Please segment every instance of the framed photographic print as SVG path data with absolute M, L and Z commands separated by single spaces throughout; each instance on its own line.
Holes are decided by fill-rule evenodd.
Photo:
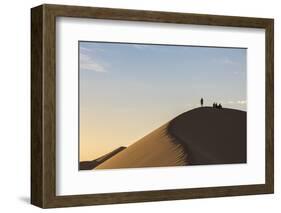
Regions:
M 274 121 L 274 66 L 273 19 L 176 13 L 57 5 L 42 5 L 31 9 L 31 88 L 31 124 L 31 203 L 43 208 L 154 201 L 274 193 L 274 162 L 273 143 Z

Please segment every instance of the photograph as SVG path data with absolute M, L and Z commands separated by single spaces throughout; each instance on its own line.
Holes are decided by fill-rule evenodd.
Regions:
M 86 41 L 78 41 L 79 58 L 78 80 L 79 88 L 79 170 L 121 169 L 128 168 L 163 167 L 247 163 L 247 48 L 231 47 L 218 47 L 160 44 L 126 43 Z

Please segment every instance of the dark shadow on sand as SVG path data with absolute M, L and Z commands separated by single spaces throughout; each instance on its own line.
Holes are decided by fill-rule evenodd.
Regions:
M 225 164 L 238 163 L 246 163 L 247 159 L 246 153 L 246 112 L 238 110 L 224 108 L 220 109 L 209 107 L 200 107 L 187 112 L 180 115 L 171 121 L 168 126 L 168 133 L 175 139 L 172 141 L 182 144 L 188 154 L 188 158 L 187 160 L 189 165 Z

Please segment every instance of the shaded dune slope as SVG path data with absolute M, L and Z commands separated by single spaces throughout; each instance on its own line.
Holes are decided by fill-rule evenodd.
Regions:
M 98 165 L 95 169 L 133 168 L 146 167 L 177 166 L 192 165 L 213 164 L 246 163 L 246 112 L 232 109 L 218 109 L 210 107 L 200 107 L 184 113 L 178 116 L 172 120 L 136 142 L 124 150 Z
M 185 149 L 188 153 L 189 164 L 193 165 L 208 164 L 217 164 L 240 163 L 246 163 L 246 112 L 232 109 L 218 109 L 210 107 L 204 107 L 202 108 L 197 108 L 180 115 L 171 121 L 168 128 L 169 134 L 176 138 L 177 142 L 185 146 Z

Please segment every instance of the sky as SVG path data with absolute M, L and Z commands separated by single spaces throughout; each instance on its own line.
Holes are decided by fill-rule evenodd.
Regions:
M 204 98 L 204 106 L 211 106 L 214 102 L 221 103 L 223 107 L 237 109 L 246 111 L 246 79 L 246 61 L 247 49 L 239 48 L 227 48 L 183 46 L 140 44 L 93 42 L 83 42 L 79 41 L 79 82 L 80 148 L 80 161 L 92 160 L 121 146 L 128 146 L 169 121 L 181 113 L 200 106 L 200 98 Z

